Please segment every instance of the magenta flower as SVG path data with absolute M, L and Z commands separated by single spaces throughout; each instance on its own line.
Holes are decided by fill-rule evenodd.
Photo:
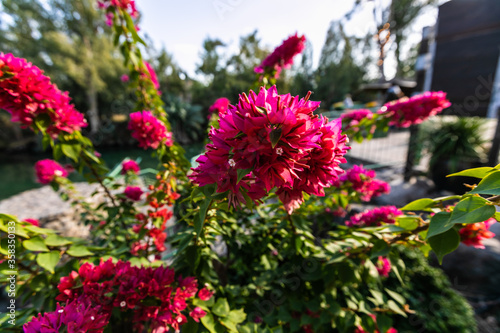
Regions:
M 218 112 L 216 113 L 218 114 L 225 114 L 227 111 L 230 101 L 226 98 L 223 97 L 218 99 L 209 107 L 209 112 L 212 113 Z
M 131 266 L 130 262 L 119 261 L 114 264 L 111 259 L 107 261 L 101 261 L 99 265 L 84 263 L 77 272 L 73 272 L 67 277 L 62 277 L 58 286 L 60 293 L 57 299 L 71 304 L 76 300 L 84 299 L 94 308 L 98 308 L 105 315 L 115 311 L 123 311 L 132 310 L 133 315 L 134 331 L 143 332 L 146 327 L 153 328 L 152 332 L 166 332 L 170 329 L 179 330 L 181 326 L 187 322 L 187 318 L 182 312 L 189 314 L 196 321 L 205 316 L 204 312 L 189 304 L 195 299 L 198 292 L 198 283 L 195 277 L 180 278 L 176 279 L 174 270 L 164 266 L 149 268 Z M 79 317 L 75 316 L 74 320 L 78 322 Z M 154 299 L 154 303 L 149 302 Z M 87 321 L 91 316 L 87 316 Z
M 143 193 L 144 193 L 140 187 L 136 186 L 127 186 L 124 192 L 125 196 L 131 200 L 135 201 L 139 201 L 140 200 Z
M 263 60 L 262 64 L 255 68 L 254 71 L 258 73 L 270 72 L 274 70 L 276 71 L 276 78 L 278 77 L 280 72 L 281 72 L 282 68 L 289 68 L 293 63 L 293 58 L 304 50 L 305 46 L 306 39 L 303 35 L 299 37 L 297 33 L 288 38 L 269 55 Z
M 334 185 L 337 187 L 346 187 L 344 186 L 352 187 L 352 189 L 360 194 L 362 200 L 368 202 L 373 198 L 390 192 L 390 188 L 389 184 L 381 180 L 375 179 L 376 174 L 374 170 L 370 170 L 364 169 L 362 165 L 355 165 L 350 169 L 346 170 L 345 173 L 340 176 L 338 182 Z
M 330 186 L 342 171 L 338 165 L 345 161 L 343 157 L 346 151 L 346 136 L 341 134 L 340 121 L 336 120 L 328 122 L 327 118 L 314 116 L 313 111 L 318 107 L 319 102 L 308 101 L 308 96 L 304 99 L 287 95 L 278 95 L 275 86 L 267 90 L 262 87 L 257 95 L 251 90 L 248 96 L 242 93 L 236 106 L 230 106 L 225 114 L 221 114 L 219 121 L 220 129 L 211 128 L 210 135 L 212 142 L 206 146 L 206 153 L 197 159 L 199 165 L 189 177 L 200 186 L 216 183 L 218 193 L 228 192 L 230 203 L 236 206 L 245 201 L 244 193 L 257 202 L 274 187 L 278 188 L 278 193 L 290 212 L 299 205 L 302 199 L 302 191 L 312 194 L 323 195 L 322 187 Z M 238 170 L 246 172 L 238 182 Z
M 126 174 L 130 171 L 131 173 L 138 174 L 140 170 L 140 168 L 138 164 L 133 160 L 126 160 L 122 162 L 122 169 L 121 174 Z
M 344 129 L 348 129 L 358 125 L 363 119 L 371 119 L 373 118 L 373 114 L 370 110 L 366 109 L 360 109 L 356 110 L 351 110 L 345 113 L 341 114 L 342 123 Z
M 128 82 L 129 80 L 129 76 L 127 74 L 123 74 L 120 78 L 122 82 Z
M 102 333 L 109 321 L 110 312 L 102 311 L 102 306 L 93 306 L 88 298 L 80 297 L 75 299 L 63 306 L 58 303 L 54 312 L 49 312 L 33 317 L 30 322 L 24 324 L 23 329 L 25 333 L 56 333 L 64 331 L 71 333 L 89 332 Z
M 202 301 L 206 301 L 210 300 L 214 293 L 215 292 L 211 291 L 206 287 L 203 288 L 199 290 L 198 296 Z
M 50 159 L 40 160 L 40 161 L 36 162 L 35 166 L 35 170 L 38 182 L 42 184 L 49 184 L 57 177 L 67 177 L 68 173 L 60 164 L 53 160 Z
M 189 314 L 191 318 L 193 318 L 194 321 L 199 322 L 200 318 L 204 317 L 206 314 L 206 312 L 202 309 L 199 307 L 195 307 Z
M 389 276 L 389 272 L 391 271 L 391 264 L 388 258 L 380 256 L 379 255 L 376 265 L 376 269 L 380 276 L 387 277 Z
M 387 103 L 377 112 L 390 119 L 389 125 L 393 125 L 397 127 L 408 127 L 414 124 L 420 124 L 429 117 L 438 114 L 444 109 L 450 106 L 451 104 L 446 98 L 446 93 L 440 91 L 436 92 L 428 92 L 408 98 L 409 97 L 404 97 L 398 100 Z
M 133 18 L 137 18 L 138 16 L 138 12 L 135 5 L 135 1 L 133 0 L 98 0 L 97 3 L 99 8 L 102 9 L 106 9 L 109 7 L 114 7 L 117 9 L 121 9 L 129 13 Z
M 156 149 L 163 141 L 168 146 L 172 146 L 173 143 L 172 138 L 172 134 L 168 132 L 164 124 L 153 115 L 151 111 L 138 111 L 130 114 L 130 121 L 127 128 L 132 131 L 131 136 L 139 141 L 139 146 L 145 149 L 150 148 Z
M 394 206 L 382 206 L 371 210 L 367 210 L 361 213 L 359 213 L 351 217 L 350 221 L 346 221 L 346 225 L 350 227 L 378 226 L 382 225 L 382 223 L 393 224 L 396 222 L 396 217 L 403 215 L 401 211 Z
M 148 72 L 147 74 L 151 80 L 153 84 L 156 89 L 159 89 L 160 86 L 158 80 L 156 73 L 152 67 L 148 62 L 144 62 L 145 65 Z
M 27 218 L 28 219 L 24 219 L 23 221 L 28 223 L 34 226 L 37 226 L 37 228 L 40 224 L 38 220 L 37 219 Z
M 50 124 L 46 130 L 51 136 L 55 137 L 61 132 L 71 133 L 87 126 L 83 114 L 79 113 L 70 102 L 68 94 L 60 91 L 57 86 L 51 83 L 49 78 L 43 75 L 43 71 L 29 63 L 24 59 L 15 57 L 11 54 L 6 54 L 0 53 L 0 107 L 10 113 L 14 122 L 20 122 L 26 127 L 30 127 L 34 129 L 33 123 L 36 117 L 42 114 L 47 114 L 50 118 Z

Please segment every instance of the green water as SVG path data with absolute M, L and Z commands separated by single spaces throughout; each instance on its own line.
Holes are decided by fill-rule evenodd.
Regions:
M 42 186 L 36 182 L 33 165 L 39 160 L 53 157 L 50 153 L 40 153 L 34 154 L 18 153 L 10 154 L 0 153 L 0 200 L 4 199 L 30 189 L 38 188 Z M 157 169 L 158 165 L 158 160 L 152 156 L 151 150 L 124 148 L 98 149 L 110 170 L 127 158 L 135 160 L 140 159 L 140 166 L 142 169 L 149 168 Z M 190 158 L 200 153 L 203 146 L 198 144 L 186 147 L 186 157 Z M 75 182 L 85 180 L 82 176 L 74 172 L 68 177 Z

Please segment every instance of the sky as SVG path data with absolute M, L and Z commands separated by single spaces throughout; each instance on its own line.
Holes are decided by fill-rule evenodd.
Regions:
M 331 21 L 339 19 L 352 8 L 354 0 L 254 0 L 250 1 L 246 0 L 141 0 L 136 2 L 142 16 L 140 24 L 141 32 L 149 35 L 157 48 L 165 46 L 168 52 L 172 54 L 177 64 L 191 76 L 195 76 L 196 64 L 200 63 L 200 56 L 203 40 L 207 37 L 218 38 L 228 45 L 230 53 L 236 51 L 240 37 L 248 34 L 257 29 L 261 44 L 271 49 L 281 44 L 284 39 L 296 32 L 305 36 L 313 45 L 313 66 L 317 66 L 321 50 Z M 349 34 L 363 35 L 367 32 L 375 29 L 371 13 L 372 3 L 368 2 L 346 29 Z M 430 10 L 415 23 L 410 39 L 414 44 L 419 41 L 423 26 L 435 24 L 436 11 Z M 388 58 L 386 75 L 390 77 L 394 75 L 391 64 L 392 60 Z

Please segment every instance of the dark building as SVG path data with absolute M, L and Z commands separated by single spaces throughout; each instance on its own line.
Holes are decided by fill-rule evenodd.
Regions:
M 464 116 L 496 117 L 496 111 L 500 106 L 500 0 L 452 0 L 439 6 L 439 14 L 436 26 L 424 29 L 422 45 L 420 51 L 421 55 L 417 63 L 417 77 L 418 85 L 416 90 L 441 90 L 448 93 L 448 97 L 453 104 L 448 113 Z

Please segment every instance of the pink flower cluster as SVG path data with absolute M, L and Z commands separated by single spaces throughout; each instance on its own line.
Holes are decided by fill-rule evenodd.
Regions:
M 344 129 L 348 129 L 356 126 L 364 119 L 371 119 L 373 118 L 373 114 L 370 110 L 366 109 L 359 109 L 357 110 L 351 110 L 347 112 L 342 114 L 341 116 L 343 127 Z
M 472 246 L 476 248 L 484 249 L 485 248 L 482 242 L 483 239 L 493 238 L 496 235 L 488 229 L 497 221 L 493 218 L 489 218 L 489 219 L 483 222 L 468 224 L 464 227 L 459 230 L 461 242 L 468 246 Z
M 52 137 L 56 137 L 61 132 L 71 133 L 87 126 L 83 114 L 79 113 L 70 102 L 68 94 L 60 91 L 56 85 L 52 84 L 47 76 L 43 75 L 43 71 L 29 63 L 24 59 L 15 57 L 11 54 L 6 54 L 0 53 L 0 107 L 10 113 L 14 122 L 21 122 L 24 126 L 35 128 L 32 126 L 37 116 L 44 114 L 50 118 L 50 124 L 46 130 Z
M 376 264 L 376 268 L 379 275 L 384 277 L 388 277 L 392 267 L 391 268 L 391 263 L 388 258 L 380 256 L 379 256 L 377 261 Z
M 382 206 L 376 208 L 359 213 L 351 217 L 350 221 L 346 221 L 346 225 L 350 227 L 378 226 L 382 225 L 382 223 L 393 224 L 396 222 L 396 217 L 403 215 L 401 211 L 394 206 Z
M 56 299 L 67 303 L 64 307 L 58 306 L 56 311 L 35 317 L 24 326 L 25 332 L 59 332 L 63 324 L 67 326 L 69 332 L 102 332 L 108 321 L 114 309 L 121 311 L 133 310 L 133 323 L 138 332 L 147 326 L 151 328 L 153 332 L 164 332 L 172 328 L 177 332 L 187 321 L 187 317 L 182 313 L 188 313 L 191 318 L 197 322 L 207 314 L 201 308 L 190 306 L 191 301 L 195 298 L 205 301 L 210 299 L 214 293 L 205 287 L 199 290 L 197 281 L 194 277 L 178 278 L 176 282 L 174 270 L 163 266 L 154 268 L 134 267 L 128 262 L 119 261 L 115 263 L 110 259 L 95 266 L 90 263 L 84 263 L 80 268 L 78 273 L 74 271 L 68 276 L 61 278 L 58 287 L 60 293 Z
M 144 76 L 150 78 L 155 88 L 156 89 L 158 90 L 160 86 L 159 83 L 156 72 L 155 72 L 150 63 L 146 62 L 143 63 L 145 64 L 147 71 L 147 73 L 143 73 Z
M 350 169 L 346 170 L 344 174 L 339 177 L 339 181 L 334 185 L 338 187 L 348 186 L 352 187 L 352 189 L 360 194 L 362 200 L 368 202 L 373 198 L 390 192 L 390 185 L 382 180 L 375 179 L 376 175 L 375 171 L 364 169 L 362 165 L 355 165 Z
M 393 125 L 397 127 L 408 127 L 415 124 L 420 124 L 429 117 L 438 114 L 444 109 L 450 106 L 451 104 L 446 97 L 446 93 L 439 91 L 437 92 L 427 92 L 409 98 L 405 97 L 395 101 L 392 101 L 384 105 L 377 113 L 381 114 L 390 119 L 389 125 Z
M 209 107 L 209 113 L 225 114 L 226 113 L 230 103 L 230 101 L 226 98 L 223 97 L 218 99 Z
M 60 164 L 53 160 L 49 159 L 44 159 L 46 160 L 41 160 L 36 162 L 35 167 L 36 176 L 39 183 L 44 184 L 49 184 L 57 177 L 67 177 L 68 173 L 66 169 L 63 168 Z
M 104 9 L 108 9 L 109 7 L 113 7 L 117 9 L 121 9 L 129 13 L 132 18 L 137 18 L 139 13 L 136 8 L 135 0 L 98 0 L 97 3 L 99 8 Z M 113 18 L 114 16 L 112 12 L 108 12 L 106 15 L 107 19 L 106 23 L 110 26 L 113 24 Z
M 308 101 L 309 94 L 304 100 L 288 95 L 278 95 L 275 85 L 267 90 L 262 87 L 257 95 L 251 90 L 249 96 L 241 94 L 237 105 L 229 107 L 226 114 L 222 114 L 219 120 L 220 129 L 212 128 L 210 132 L 211 143 L 206 146 L 206 153 L 197 159 L 199 165 L 189 177 L 200 186 L 217 183 L 217 193 L 228 192 L 229 202 L 234 205 L 238 205 L 248 197 L 257 202 L 273 188 L 277 187 L 277 193 L 289 213 L 299 206 L 303 199 L 303 191 L 309 194 L 324 195 L 323 188 L 331 185 L 342 171 L 338 164 L 345 162 L 343 156 L 347 150 L 346 144 L 347 138 L 341 134 L 341 124 L 339 120 L 328 122 L 327 118 L 313 115 L 313 111 L 318 107 L 319 102 Z
M 92 304 L 88 298 L 80 297 L 70 301 L 64 306 L 57 304 L 56 311 L 39 314 L 23 326 L 24 333 L 58 333 L 63 331 L 70 333 L 92 332 L 97 333 L 103 332 L 105 327 L 109 323 L 110 312 L 102 312 L 102 307 L 98 305 Z
M 168 146 L 173 146 L 172 134 L 167 129 L 164 124 L 153 115 L 151 111 L 139 111 L 130 114 L 130 121 L 127 128 L 132 131 L 131 136 L 139 141 L 139 146 L 145 149 L 150 148 L 156 149 L 163 141 Z
M 254 69 L 255 73 L 263 73 L 267 71 L 276 70 L 276 77 L 278 77 L 280 72 L 281 72 L 282 68 L 289 68 L 293 63 L 293 58 L 304 50 L 305 46 L 306 39 L 304 35 L 299 37 L 297 33 L 288 38 L 269 55 L 263 60 L 262 64 Z
M 138 164 L 138 163 L 133 160 L 126 160 L 122 162 L 122 169 L 121 174 L 126 174 L 130 172 L 130 173 L 137 174 L 140 172 L 140 168 Z

